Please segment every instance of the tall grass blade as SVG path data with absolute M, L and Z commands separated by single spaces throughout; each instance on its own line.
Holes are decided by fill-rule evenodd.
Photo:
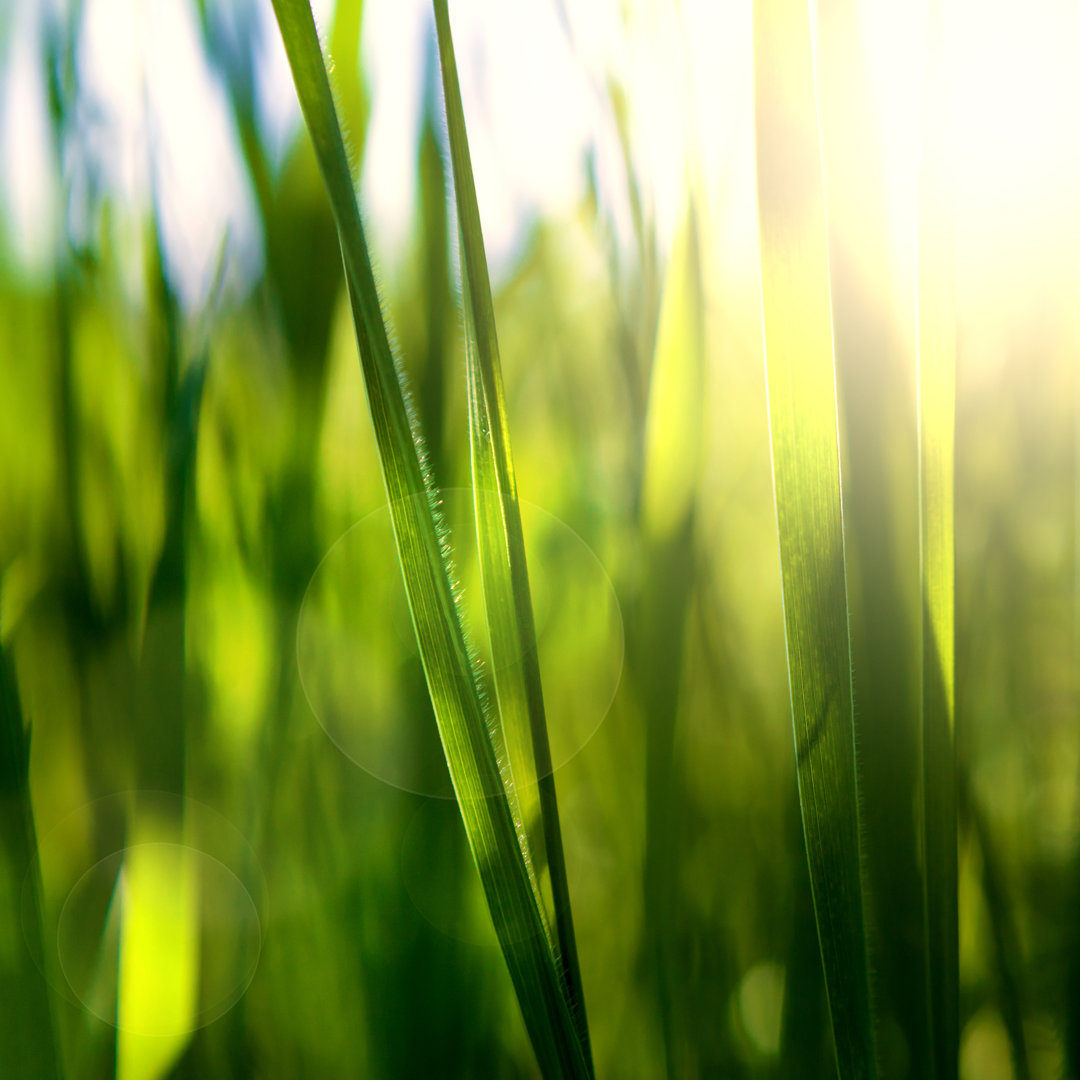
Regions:
M 916 801 L 921 776 L 920 707 L 918 462 L 912 314 L 908 306 L 896 303 L 887 178 L 871 66 L 859 0 L 821 0 L 817 7 L 817 72 L 824 172 L 828 201 L 829 266 L 840 425 L 847 580 L 860 782 L 860 805 L 870 953 L 873 957 L 876 1031 L 889 1033 L 890 1046 L 904 1046 L 914 1074 L 929 1076 L 930 1044 L 925 997 L 926 971 L 921 824 Z
M 302 108 L 330 198 L 339 234 L 367 394 L 401 566 L 423 667 L 466 833 L 536 1056 L 544 1077 L 588 1077 L 590 1073 L 563 990 L 532 871 L 521 850 L 522 823 L 514 818 L 495 748 L 497 740 L 462 623 L 448 563 L 449 554 L 432 489 L 426 475 L 422 440 L 414 425 L 384 323 L 354 191 L 352 177 L 313 18 L 307 0 L 274 0 L 274 7 Z
M 850 653 L 824 197 L 809 16 L 802 0 L 773 0 L 755 6 L 755 92 L 759 217 L 767 385 L 789 675 L 799 789 L 811 885 L 841 1080 L 877 1076 L 862 884 L 858 787 L 854 738 Z
M 472 472 L 478 547 L 500 716 L 520 811 L 526 824 L 538 815 L 554 906 L 555 945 L 565 997 L 574 1019 L 583 1055 L 591 1070 L 591 1055 L 583 991 L 574 932 L 547 728 L 525 551 L 510 441 L 493 304 L 446 0 L 434 2 L 460 236 Z
M 951 188 L 947 166 L 948 144 L 942 91 L 944 87 L 943 31 L 941 3 L 930 4 L 928 75 L 925 91 L 923 159 L 921 165 L 917 305 L 917 357 L 919 424 L 920 553 L 922 585 L 922 750 L 923 761 L 924 897 L 927 957 L 927 1002 L 934 1076 L 941 1080 L 956 1080 L 958 1065 L 958 898 L 955 718 L 955 556 L 954 489 L 956 365 L 950 233 Z

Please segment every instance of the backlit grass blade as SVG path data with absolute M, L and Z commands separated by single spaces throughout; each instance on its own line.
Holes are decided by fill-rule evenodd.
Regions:
M 945 73 L 941 3 L 930 4 L 928 75 L 925 91 L 923 159 L 921 164 L 917 304 L 917 346 L 919 433 L 920 546 L 922 590 L 922 750 L 923 754 L 924 900 L 927 954 L 927 1001 L 934 1073 L 937 1080 L 956 1080 L 958 1065 L 958 898 L 955 727 L 954 595 L 955 589 L 954 472 L 956 368 L 950 233 L 951 210 L 945 101 Z
M 528 574 L 509 434 L 493 305 L 446 1 L 434 0 L 459 228 L 466 335 L 470 442 L 478 546 L 500 716 L 520 809 L 526 824 L 539 815 L 543 853 L 549 872 L 554 912 L 555 948 L 567 1004 L 573 1015 L 584 1058 L 591 1068 L 591 1054 L 551 761 Z
M 590 1075 L 567 1003 L 533 880 L 518 839 L 522 824 L 514 819 L 502 781 L 486 705 L 465 634 L 448 564 L 449 552 L 425 469 L 422 441 L 414 425 L 384 324 L 345 148 L 311 12 L 306 0 L 273 0 L 303 113 L 315 149 L 338 227 L 367 394 L 401 566 L 422 661 L 444 749 L 469 842 L 537 1060 L 545 1077 L 586 1077 Z
M 804 0 L 766 0 L 755 5 L 755 93 L 759 220 L 768 401 L 791 700 L 804 833 L 828 998 L 841 1080 L 877 1076 L 862 886 L 858 785 L 854 737 L 849 634 L 824 198 L 809 15 Z

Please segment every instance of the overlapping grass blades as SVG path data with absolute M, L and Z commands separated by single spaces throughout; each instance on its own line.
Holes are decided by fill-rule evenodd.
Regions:
M 399 556 L 420 653 L 444 749 L 469 842 L 531 1041 L 544 1077 L 589 1077 L 591 1073 L 564 990 L 532 868 L 525 855 L 524 824 L 513 814 L 513 797 L 504 786 L 497 752 L 498 730 L 484 697 L 464 631 L 448 565 L 448 555 L 432 489 L 426 476 L 422 440 L 414 425 L 384 324 L 345 148 L 308 0 L 274 0 L 274 7 L 304 115 L 331 200 L 339 234 L 367 394 Z
M 815 912 L 841 1080 L 877 1076 L 862 884 L 858 788 L 854 735 L 850 653 L 824 197 L 809 14 L 804 0 L 774 0 L 755 6 L 755 96 L 759 217 L 768 402 L 790 687 L 801 807 Z
M 584 1058 L 591 1071 L 591 1054 L 552 767 L 523 535 L 509 435 L 493 304 L 446 1 L 434 2 L 459 230 L 464 308 L 471 458 L 478 548 L 500 716 L 519 808 L 525 823 L 540 817 L 543 853 L 549 872 L 554 912 L 556 954 L 567 1002 L 573 1015 Z
M 955 561 L 954 490 L 956 361 L 950 233 L 951 210 L 946 113 L 941 107 L 944 85 L 942 5 L 934 1 L 929 8 L 928 62 L 924 112 L 923 159 L 921 163 L 917 307 L 917 345 L 919 432 L 920 553 L 922 586 L 922 761 L 924 852 L 924 913 L 926 924 L 927 1003 L 934 1075 L 938 1080 L 955 1080 L 958 1066 L 958 937 L 957 803 L 955 736 Z

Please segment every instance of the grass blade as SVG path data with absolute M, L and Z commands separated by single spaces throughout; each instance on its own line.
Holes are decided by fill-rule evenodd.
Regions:
M 329 195 L 339 234 L 367 394 L 398 551 L 421 658 L 466 833 L 537 1059 L 545 1077 L 586 1077 L 590 1075 L 564 994 L 531 870 L 520 848 L 521 823 L 514 819 L 495 750 L 496 737 L 464 631 L 448 563 L 449 553 L 425 469 L 422 439 L 415 429 L 383 320 L 342 136 L 312 15 L 306 0 L 274 0 L 274 7 L 302 108 Z
M 774 0 L 755 5 L 755 94 L 759 215 L 767 385 L 789 675 L 800 797 L 812 892 L 841 1080 L 877 1076 L 862 886 L 858 789 L 854 736 L 850 651 L 824 197 L 809 15 L 802 0 Z
M 896 303 L 887 172 L 881 152 L 882 126 L 875 99 L 871 56 L 866 49 L 862 10 L 856 0 L 822 0 L 817 9 L 817 71 L 824 174 L 828 198 L 829 272 L 842 451 L 841 464 L 853 679 L 860 780 L 860 803 L 869 942 L 873 963 L 876 1031 L 887 1032 L 890 1046 L 904 1045 L 914 1075 L 930 1076 L 930 1044 L 925 997 L 926 971 L 921 824 L 915 813 L 921 774 L 917 418 L 910 304 Z M 893 1051 L 885 1050 L 887 1072 Z
M 946 164 L 948 149 L 945 112 L 941 107 L 944 76 L 942 9 L 940 3 L 930 4 L 928 72 L 924 112 L 925 121 L 923 161 L 921 165 L 917 305 L 917 352 L 919 431 L 920 556 L 922 585 L 922 781 L 925 872 L 923 878 L 927 957 L 927 1002 L 934 1076 L 941 1080 L 956 1080 L 958 1065 L 958 898 L 955 715 L 955 559 L 954 490 L 956 362 L 949 234 L 951 192 Z
M 554 908 L 555 946 L 565 998 L 574 1018 L 583 1056 L 591 1071 L 591 1053 L 551 761 L 528 574 L 510 442 L 493 305 L 446 1 L 434 2 L 459 227 L 466 334 L 469 421 L 478 549 L 490 633 L 495 685 L 512 774 L 523 820 L 528 823 L 538 813 Z

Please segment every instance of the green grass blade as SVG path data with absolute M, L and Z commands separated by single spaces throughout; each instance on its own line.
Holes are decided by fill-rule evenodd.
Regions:
M 512 774 L 524 822 L 532 821 L 538 813 L 554 908 L 555 947 L 566 1000 L 574 1018 L 583 1055 L 591 1070 L 591 1053 L 551 761 L 528 574 L 509 434 L 493 305 L 446 1 L 434 0 L 459 228 L 466 335 L 469 421 L 478 547 L 490 634 L 495 685 Z
M 924 903 L 927 955 L 927 1001 L 934 1073 L 937 1080 L 956 1080 L 958 1065 L 958 897 L 955 723 L 955 563 L 954 490 L 956 366 L 950 241 L 950 187 L 947 168 L 948 141 L 941 101 L 944 78 L 942 11 L 939 3 L 931 3 L 923 159 L 921 167 L 917 307 L 917 351 L 919 430 L 920 550 L 922 589 L 922 749 L 923 753 Z
M 824 197 L 809 15 L 803 0 L 774 0 L 755 5 L 755 93 L 759 215 L 767 385 L 790 688 L 804 833 L 828 998 L 841 1080 L 877 1075 L 862 886 L 858 786 L 855 754 L 848 617 Z
M 301 107 L 330 197 L 339 234 L 367 394 L 399 556 L 420 653 L 444 749 L 469 842 L 529 1035 L 544 1077 L 589 1077 L 549 942 L 546 922 L 518 839 L 522 823 L 515 821 L 503 784 L 487 708 L 462 623 L 448 564 L 449 554 L 425 470 L 421 437 L 414 429 L 401 378 L 391 350 L 376 289 L 345 148 L 313 19 L 307 0 L 273 0 Z

